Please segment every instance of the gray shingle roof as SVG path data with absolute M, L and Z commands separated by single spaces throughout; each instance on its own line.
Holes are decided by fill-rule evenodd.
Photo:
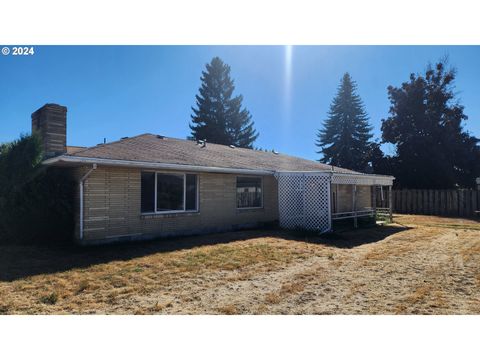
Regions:
M 210 143 L 203 147 L 195 141 L 163 137 L 151 134 L 143 134 L 137 136 L 80 150 L 66 156 L 107 159 L 112 160 L 122 160 L 172 164 L 241 169 L 280 171 L 311 171 L 332 170 L 332 166 L 292 156 L 256 150 L 237 148 Z M 335 167 L 333 171 L 353 173 L 353 171 Z

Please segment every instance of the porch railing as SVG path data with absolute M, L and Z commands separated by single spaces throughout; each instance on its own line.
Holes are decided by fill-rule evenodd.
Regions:
M 368 208 L 364 209 L 355 211 L 343 212 L 332 213 L 332 220 L 337 220 L 341 219 L 354 218 L 359 217 L 372 216 L 375 214 L 375 210 L 372 208 Z

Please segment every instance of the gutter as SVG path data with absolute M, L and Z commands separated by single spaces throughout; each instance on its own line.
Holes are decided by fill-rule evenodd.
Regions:
M 97 169 L 97 164 L 94 163 L 89 171 L 80 179 L 79 184 L 80 203 L 80 207 L 79 216 L 80 216 L 79 223 L 79 236 L 80 240 L 83 240 L 84 230 L 84 184 L 85 180 L 89 177 L 92 172 Z
M 238 174 L 265 175 L 273 175 L 275 171 L 245 169 L 227 168 L 177 164 L 148 162 L 142 161 L 120 160 L 82 157 L 74 156 L 63 155 L 48 159 L 42 162 L 45 165 L 55 165 L 59 163 L 85 164 L 128 167 L 148 169 L 169 170 L 179 170 L 197 172 L 221 173 Z

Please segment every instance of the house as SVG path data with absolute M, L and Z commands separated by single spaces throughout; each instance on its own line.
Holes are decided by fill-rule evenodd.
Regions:
M 144 134 L 87 148 L 66 146 L 67 108 L 54 104 L 47 104 L 32 114 L 32 130 L 41 133 L 46 157 L 43 164 L 62 168 L 73 173 L 79 185 L 75 199 L 76 209 L 76 238 L 80 244 L 89 244 L 177 235 L 196 234 L 254 227 L 259 225 L 278 222 L 281 227 L 293 229 L 300 228 L 322 232 L 329 231 L 334 220 L 351 217 L 356 222 L 358 217 L 375 215 L 380 209 L 391 214 L 391 189 L 393 177 L 360 173 L 274 152 L 268 152 L 173 138 L 151 134 Z M 377 204 L 383 204 L 383 209 L 377 208 Z

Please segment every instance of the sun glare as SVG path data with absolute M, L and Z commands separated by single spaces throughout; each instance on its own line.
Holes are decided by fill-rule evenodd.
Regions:
M 292 67 L 293 49 L 293 45 L 286 45 L 284 51 L 284 102 L 283 100 L 284 107 L 283 112 L 284 110 L 283 122 L 284 132 L 288 132 L 289 124 L 291 120 L 291 116 L 292 88 Z
M 289 100 L 291 88 L 292 68 L 293 45 L 288 45 L 286 46 L 285 47 L 285 90 L 286 100 Z

